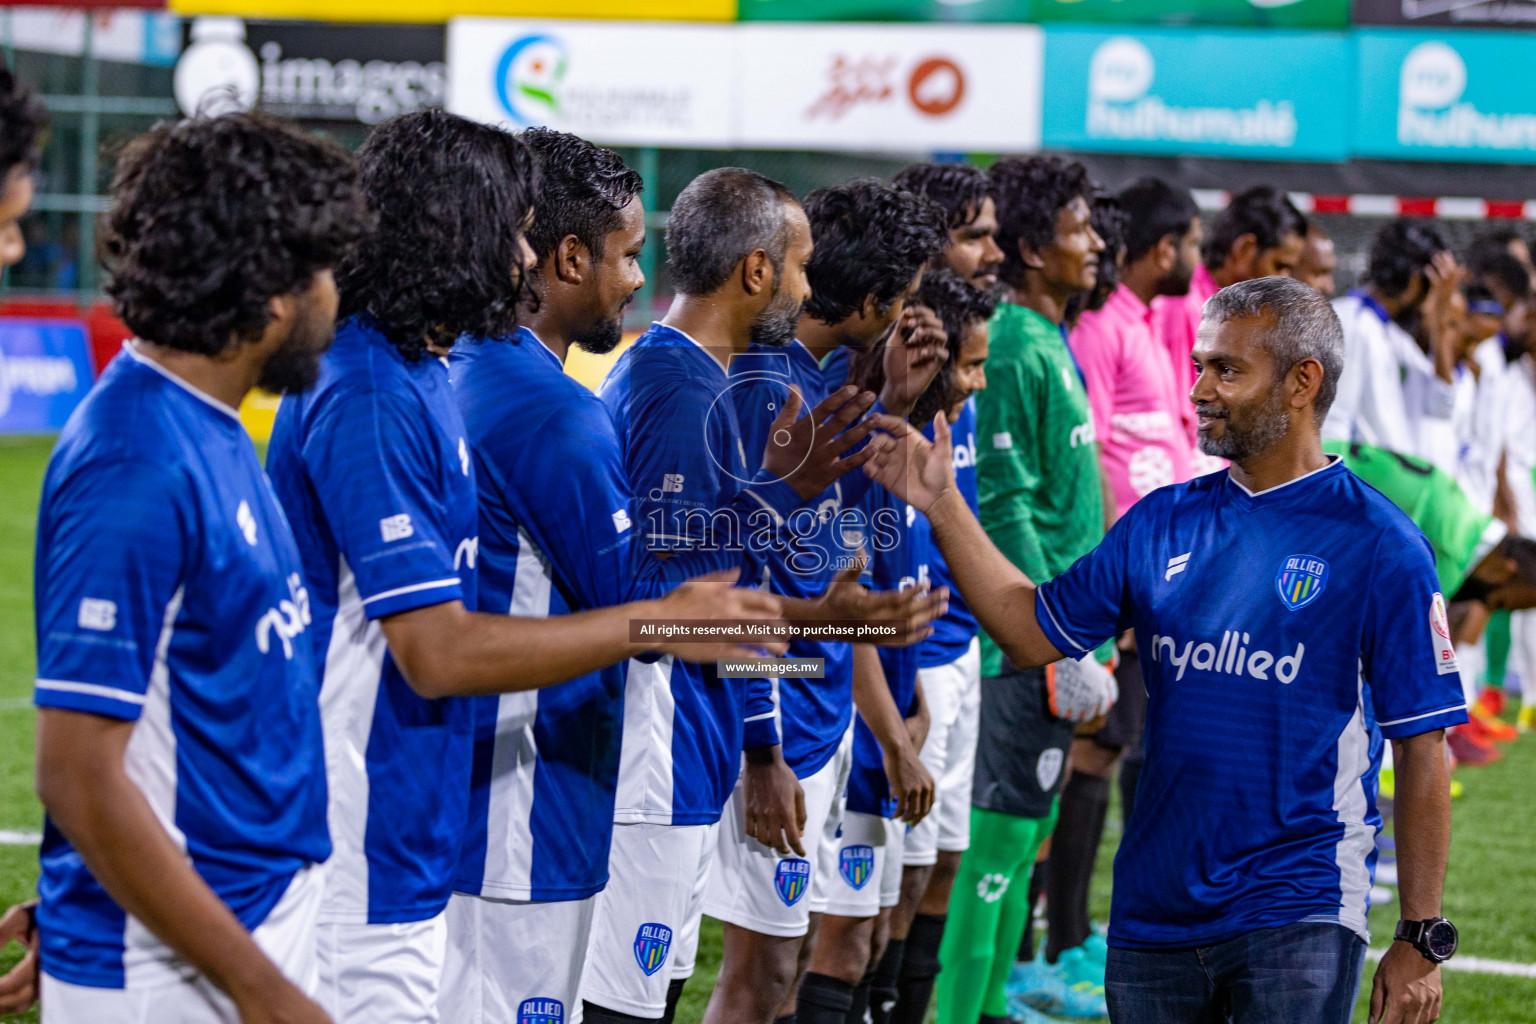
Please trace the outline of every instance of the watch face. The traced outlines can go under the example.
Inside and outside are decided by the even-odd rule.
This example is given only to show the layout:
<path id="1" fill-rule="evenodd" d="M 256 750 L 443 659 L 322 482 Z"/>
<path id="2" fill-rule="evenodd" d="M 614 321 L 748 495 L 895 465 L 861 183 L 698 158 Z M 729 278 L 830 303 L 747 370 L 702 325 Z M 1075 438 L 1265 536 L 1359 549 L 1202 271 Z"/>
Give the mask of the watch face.
<path id="1" fill-rule="evenodd" d="M 1458 937 L 1456 929 L 1450 922 L 1441 920 L 1431 926 L 1424 938 L 1429 949 L 1435 958 L 1439 960 L 1449 959 L 1456 951 L 1458 943 Z"/>

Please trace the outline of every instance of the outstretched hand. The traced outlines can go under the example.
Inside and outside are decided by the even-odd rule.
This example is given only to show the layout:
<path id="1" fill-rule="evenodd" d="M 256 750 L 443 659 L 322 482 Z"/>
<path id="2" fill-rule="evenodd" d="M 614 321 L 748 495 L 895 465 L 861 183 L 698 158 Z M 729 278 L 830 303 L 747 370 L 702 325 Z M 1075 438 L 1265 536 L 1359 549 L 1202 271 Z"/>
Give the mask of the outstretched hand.
<path id="1" fill-rule="evenodd" d="M 661 599 L 658 606 L 658 617 L 666 619 L 717 620 L 768 623 L 781 618 L 783 607 L 781 599 L 775 595 L 754 589 L 733 586 L 740 574 L 739 567 L 696 577 L 681 585 Z M 726 658 L 756 658 L 768 654 L 778 656 L 786 653 L 787 643 L 756 641 L 745 643 L 729 640 L 703 641 L 680 638 L 659 644 L 657 650 L 690 662 L 708 662 Z"/>
<path id="2" fill-rule="evenodd" d="M 880 398 L 882 406 L 893 415 L 905 417 L 931 384 L 948 359 L 947 334 L 941 320 L 933 310 L 917 305 L 908 305 L 886 345 L 883 364 L 885 381 Z"/>
<path id="3" fill-rule="evenodd" d="M 861 550 L 851 566 L 838 572 L 818 603 L 824 607 L 823 617 L 829 620 L 852 621 L 868 624 L 878 623 L 895 626 L 895 634 L 888 636 L 877 636 L 861 640 L 876 646 L 903 647 L 924 639 L 934 631 L 930 624 L 948 612 L 949 588 L 930 589 L 925 585 L 898 590 L 872 591 L 858 581 L 867 562 L 867 555 Z"/>
<path id="4" fill-rule="evenodd" d="M 781 410 L 771 425 L 763 457 L 763 467 L 790 484 L 804 500 L 819 494 L 844 474 L 865 464 L 872 454 L 867 446 L 854 450 L 873 430 L 873 423 L 859 421 L 875 402 L 876 396 L 850 385 L 839 389 L 812 409 L 808 415 L 800 416 L 802 401 L 797 391 L 790 390 Z"/>
<path id="5" fill-rule="evenodd" d="M 955 487 L 952 441 L 947 419 L 941 411 L 933 420 L 935 441 L 930 442 L 908 422 L 889 415 L 875 414 L 868 419 L 882 432 L 873 437 L 867 448 L 875 449 L 864 468 L 867 476 L 925 515 L 943 493 Z"/>

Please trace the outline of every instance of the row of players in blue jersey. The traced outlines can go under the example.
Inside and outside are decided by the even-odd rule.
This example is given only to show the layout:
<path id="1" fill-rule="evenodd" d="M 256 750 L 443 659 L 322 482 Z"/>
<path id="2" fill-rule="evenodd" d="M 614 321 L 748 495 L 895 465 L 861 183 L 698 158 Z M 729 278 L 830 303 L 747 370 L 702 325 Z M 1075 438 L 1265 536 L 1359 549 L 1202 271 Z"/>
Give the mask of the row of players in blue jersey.
<path id="1" fill-rule="evenodd" d="M 701 910 L 728 902 L 726 954 L 707 1020 L 842 1021 L 880 949 L 874 933 L 894 858 L 886 857 L 874 903 L 875 844 L 894 846 L 931 803 L 914 644 L 948 611 L 945 592 L 921 583 L 936 547 L 988 632 L 1019 667 L 1079 655 L 1129 627 L 1149 652 L 1148 764 L 1118 872 L 1107 986 L 1116 1019 L 1237 1012 L 1280 957 L 1326 959 L 1327 985 L 1280 993 L 1291 1019 L 1346 1019 L 1359 973 L 1381 743 L 1398 743 L 1401 877 L 1404 911 L 1436 916 L 1450 823 L 1439 729 L 1464 720 L 1441 596 L 1424 540 L 1390 505 L 1320 453 L 1316 432 L 1340 366 L 1338 322 L 1310 288 L 1274 278 L 1232 287 L 1211 302 L 1196 351 L 1202 441 L 1234 467 L 1137 504 L 1098 549 L 1038 591 L 990 545 L 957 481 L 948 390 L 927 442 L 904 418 L 965 345 L 944 317 L 902 308 L 946 247 L 943 211 L 877 182 L 854 182 L 798 202 L 781 186 L 739 168 L 704 174 L 675 203 L 667 240 L 678 301 L 617 365 L 598 402 L 560 372 L 569 345 L 612 346 L 644 233 L 637 183 L 612 154 L 555 132 L 512 136 L 435 111 L 389 121 L 351 158 L 261 115 L 200 119 L 155 129 L 124 151 L 105 242 L 117 310 L 138 334 L 71 421 L 50 465 L 37 537 L 39 789 L 48 810 L 39 914 L 46 1021 L 476 1020 L 628 1022 L 669 1018 L 692 962 Z M 633 619 L 780 618 L 897 624 L 884 649 L 824 647 L 829 677 L 819 683 L 728 679 L 686 663 L 751 653 L 743 645 L 633 642 Z M 1439 1003 L 1429 919 L 1384 958 L 1375 993 L 1387 1021 L 1433 1019 Z M 233 409 L 255 384 L 287 392 L 264 476 Z M 1307 600 L 1275 599 L 1272 569 L 1316 579 Z M 822 942 L 808 941 L 795 904 L 824 909 Z M 1282 793 L 1278 806 L 1252 809 L 1251 793 Z M 776 593 L 723 585 L 740 574 Z M 870 547 L 873 589 L 858 585 Z"/>
<path id="2" fill-rule="evenodd" d="M 631 529 L 622 486 L 613 486 L 590 518 L 612 533 L 543 543 L 563 556 L 608 557 L 624 571 L 601 595 L 553 572 L 531 535 L 550 524 L 502 491 L 488 587 L 481 591 L 477 477 L 461 406 L 529 448 L 524 423 L 483 413 L 507 379 L 489 371 L 482 402 L 456 401 L 443 360 L 448 343 L 511 335 L 529 254 L 523 238 L 538 175 L 528 146 L 503 133 L 433 111 L 381 127 L 354 162 L 338 150 L 259 115 L 198 119 L 153 130 L 125 152 L 115 184 L 108 247 L 118 310 L 137 334 L 63 433 L 45 485 L 38 549 L 39 787 L 49 812 L 39 915 L 48 1020 L 436 1020 L 450 889 L 511 894 L 509 919 L 535 921 L 538 896 L 579 893 L 601 871 L 606 834 L 582 833 L 586 856 L 566 880 L 509 860 L 519 826 L 537 856 L 550 835 L 553 802 L 602 804 L 576 776 L 611 776 L 618 735 L 594 722 L 588 765 L 557 736 L 543 752 L 535 708 L 498 705 L 496 733 L 476 743 L 477 707 L 464 699 L 588 679 L 630 656 L 705 659 L 750 653 L 742 644 L 631 642 L 630 619 L 769 619 L 786 611 L 775 597 L 709 582 L 678 586 L 664 598 L 533 622 L 519 613 L 596 607 L 674 586 L 684 573 L 744 556 L 689 552 L 667 562 L 612 554 Z M 797 420 L 786 409 L 764 472 L 716 511 L 781 527 L 785 514 L 866 456 L 843 456 L 861 436 L 851 392 Z M 233 407 L 255 383 L 299 396 L 284 402 L 264 478 Z M 849 618 L 892 619 L 919 636 L 943 599 L 860 592 L 838 603 Z M 531 499 L 560 484 L 595 438 L 578 436 L 520 485 Z M 718 724 L 739 752 L 745 690 L 719 686 L 733 695 Z M 555 1019 L 551 1003 L 534 998 L 514 1011 L 527 1019 Z M 556 766 L 536 780 L 520 767 L 539 755 Z M 329 355 L 339 296 L 346 318 Z M 506 346 L 542 359 L 526 336 Z M 482 594 L 501 606 L 475 615 Z"/>

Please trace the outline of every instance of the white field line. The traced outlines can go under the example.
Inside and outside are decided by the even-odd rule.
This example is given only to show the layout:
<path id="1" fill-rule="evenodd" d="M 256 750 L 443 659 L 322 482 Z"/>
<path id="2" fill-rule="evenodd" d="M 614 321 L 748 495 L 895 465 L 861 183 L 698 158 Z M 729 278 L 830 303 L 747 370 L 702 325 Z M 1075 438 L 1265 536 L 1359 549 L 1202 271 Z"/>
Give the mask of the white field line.
<path id="1" fill-rule="evenodd" d="M 1536 979 L 1536 964 L 1522 964 L 1489 959 L 1479 957 L 1458 955 L 1442 965 L 1445 970 L 1529 978 Z M 1384 953 L 1384 949 L 1368 949 L 1367 957 L 1374 961 L 1379 960 Z"/>
<path id="2" fill-rule="evenodd" d="M 28 831 L 8 830 L 0 830 L 0 845 L 37 846 L 41 841 L 41 833 Z"/>

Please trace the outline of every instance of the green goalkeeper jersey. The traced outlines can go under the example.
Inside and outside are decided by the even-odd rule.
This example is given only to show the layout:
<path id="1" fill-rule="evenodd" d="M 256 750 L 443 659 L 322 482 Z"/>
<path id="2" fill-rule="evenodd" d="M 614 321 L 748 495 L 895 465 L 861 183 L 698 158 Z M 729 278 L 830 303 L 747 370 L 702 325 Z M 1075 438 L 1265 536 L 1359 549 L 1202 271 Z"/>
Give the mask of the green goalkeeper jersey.
<path id="1" fill-rule="evenodd" d="M 1433 550 L 1442 592 L 1448 599 L 1457 592 L 1475 567 L 1501 541 L 1508 530 L 1500 520 L 1477 509 L 1452 476 L 1422 460 L 1360 443 L 1328 442 L 1324 450 L 1342 455 L 1347 467 L 1403 511 L 1426 536 Z"/>
<path id="2" fill-rule="evenodd" d="M 997 547 L 1037 585 L 1053 578 L 1102 541 L 1105 532 L 1101 478 L 1092 415 L 1081 377 L 1057 325 L 1029 308 L 1001 303 L 989 325 L 988 386 L 977 395 L 977 481 L 981 523 Z M 1002 657 L 996 646 L 982 633 L 982 674 L 993 677 L 1002 671 Z"/>

